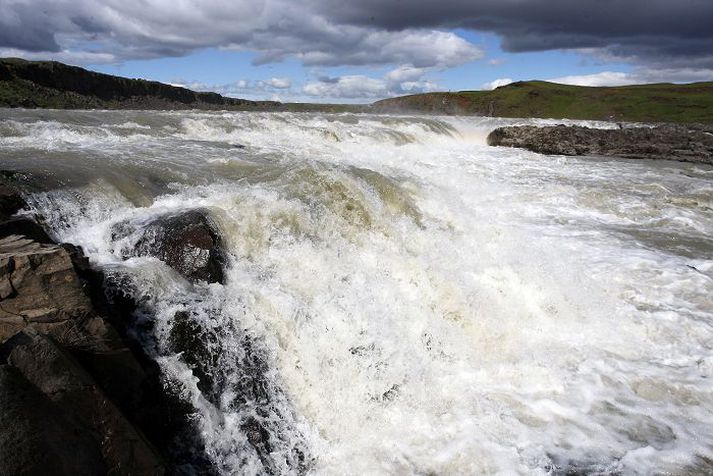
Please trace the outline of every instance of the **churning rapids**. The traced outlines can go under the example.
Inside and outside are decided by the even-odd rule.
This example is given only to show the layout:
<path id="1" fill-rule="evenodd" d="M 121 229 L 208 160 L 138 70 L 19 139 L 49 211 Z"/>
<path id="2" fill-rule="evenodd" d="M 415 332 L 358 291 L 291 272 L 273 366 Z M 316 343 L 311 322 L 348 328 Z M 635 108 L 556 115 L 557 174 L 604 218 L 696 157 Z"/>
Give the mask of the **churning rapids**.
<path id="1" fill-rule="evenodd" d="M 60 240 L 81 245 L 94 264 L 120 280 L 138 302 L 150 335 L 138 335 L 192 406 L 207 456 L 225 474 L 542 474 L 569 472 L 607 474 L 710 474 L 713 458 L 713 168 L 681 163 L 553 157 L 484 145 L 487 133 L 497 126 L 554 121 L 271 113 L 5 111 L 0 112 L 0 165 L 3 170 L 20 171 L 33 195 L 27 198 Z M 155 257 L 120 258 L 129 238 L 111 233 L 118 222 L 145 223 L 167 212 L 206 208 L 219 228 L 229 255 L 225 284 L 188 283 Z M 214 396 L 201 393 L 198 378 L 167 343 L 178 311 L 191 317 L 205 353 L 204 370 L 219 382 Z M 270 442 L 270 452 L 257 449 L 243 429 L 249 420 L 258 418 Z"/>

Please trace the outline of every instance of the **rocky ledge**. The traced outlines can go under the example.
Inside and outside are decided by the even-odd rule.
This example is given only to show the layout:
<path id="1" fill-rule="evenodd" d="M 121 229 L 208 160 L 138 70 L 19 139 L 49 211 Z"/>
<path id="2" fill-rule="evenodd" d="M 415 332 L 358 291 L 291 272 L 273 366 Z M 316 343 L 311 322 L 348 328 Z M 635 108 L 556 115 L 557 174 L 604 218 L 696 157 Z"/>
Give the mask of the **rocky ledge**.
<path id="1" fill-rule="evenodd" d="M 488 145 L 523 148 L 534 152 L 551 155 L 620 157 L 634 159 L 656 159 L 709 164 L 713 164 L 713 126 L 696 126 L 666 125 L 654 127 L 607 129 L 595 129 L 586 127 L 557 125 L 544 127 L 524 126 L 500 127 L 490 133 L 487 139 Z"/>
<path id="2" fill-rule="evenodd" d="M 113 295 L 102 272 L 92 268 L 80 247 L 56 243 L 34 219 L 15 215 L 26 205 L 20 193 L 12 187 L 0 184 L 0 473 L 11 475 L 77 474 L 150 475 L 173 474 L 216 474 L 212 464 L 206 460 L 197 441 L 190 441 L 195 433 L 189 407 L 164 385 L 157 365 L 128 334 L 135 303 L 121 294 Z M 156 255 L 188 280 L 223 281 L 222 252 L 218 236 L 207 216 L 199 211 L 179 216 L 171 216 L 134 231 L 139 238 L 131 255 Z"/>

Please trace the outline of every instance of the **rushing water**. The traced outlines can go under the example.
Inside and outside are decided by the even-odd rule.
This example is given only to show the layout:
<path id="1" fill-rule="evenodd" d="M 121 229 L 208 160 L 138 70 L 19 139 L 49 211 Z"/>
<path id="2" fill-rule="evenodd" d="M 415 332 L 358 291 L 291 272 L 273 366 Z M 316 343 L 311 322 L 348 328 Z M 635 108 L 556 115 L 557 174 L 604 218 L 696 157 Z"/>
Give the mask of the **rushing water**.
<path id="1" fill-rule="evenodd" d="M 486 134 L 499 124 L 552 122 L 495 119 L 253 113 L 4 111 L 0 111 L 0 167 L 25 178 L 31 201 L 59 239 L 81 245 L 94 263 L 125 280 L 126 289 L 142 302 L 153 333 L 149 340 L 167 379 L 178 383 L 186 399 L 192 402 L 207 455 L 225 474 L 295 473 L 305 471 L 321 474 L 545 474 L 571 471 L 589 474 L 711 474 L 713 461 L 713 169 L 709 166 L 663 162 L 554 157 L 485 145 Z M 127 243 L 111 232 L 118 222 L 143 223 L 166 212 L 207 208 L 223 235 L 229 256 L 226 284 L 189 284 L 155 258 L 120 258 Z M 200 391 L 197 378 L 167 343 L 178 311 L 190 316 L 211 348 L 210 371 L 224 382 L 213 396 Z M 271 441 L 271 452 L 260 452 L 245 433 L 245 421 L 258 418 Z M 238 394 L 246 379 L 260 391 Z"/>

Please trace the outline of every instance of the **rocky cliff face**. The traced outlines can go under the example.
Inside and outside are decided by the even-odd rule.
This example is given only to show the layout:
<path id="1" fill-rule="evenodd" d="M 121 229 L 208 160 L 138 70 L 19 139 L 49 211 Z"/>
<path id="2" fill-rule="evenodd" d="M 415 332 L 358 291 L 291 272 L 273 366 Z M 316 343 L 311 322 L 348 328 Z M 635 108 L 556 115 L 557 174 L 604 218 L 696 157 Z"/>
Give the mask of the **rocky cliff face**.
<path id="1" fill-rule="evenodd" d="M 94 72 L 56 62 L 34 62 L 17 59 L 0 59 L 0 107 L 31 107 L 130 109 L 228 109 L 249 110 L 280 109 L 281 103 L 269 101 L 253 101 L 229 98 L 210 92 L 198 92 L 153 81 L 123 78 Z"/>
<path id="2" fill-rule="evenodd" d="M 544 154 L 581 156 L 581 155 L 604 156 L 638 159 L 656 159 L 713 164 L 713 128 L 705 126 L 686 126 L 668 125 L 650 128 L 626 128 L 613 130 L 591 129 L 586 127 L 561 125 L 548 127 L 522 126 L 497 128 L 487 137 L 488 145 L 497 146 L 517 147 Z"/>

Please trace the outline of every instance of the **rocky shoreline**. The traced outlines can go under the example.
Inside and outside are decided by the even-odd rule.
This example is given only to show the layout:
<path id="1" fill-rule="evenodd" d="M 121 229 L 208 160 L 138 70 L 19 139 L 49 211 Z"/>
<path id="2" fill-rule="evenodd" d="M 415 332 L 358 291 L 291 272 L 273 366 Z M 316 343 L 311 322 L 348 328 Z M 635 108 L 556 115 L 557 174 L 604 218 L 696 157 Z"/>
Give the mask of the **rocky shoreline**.
<path id="1" fill-rule="evenodd" d="M 490 133 L 487 139 L 488 145 L 521 148 L 548 155 L 587 156 L 598 156 L 640 159 L 672 160 L 713 165 L 713 126 L 695 125 L 690 126 L 676 125 L 664 125 L 653 127 L 646 127 L 610 129 L 597 129 L 580 126 L 569 126 L 560 125 L 547 127 L 525 126 L 500 127 Z"/>
<path id="2" fill-rule="evenodd" d="M 217 474 L 216 470 L 203 454 L 190 417 L 191 410 L 163 381 L 157 365 L 128 334 L 136 304 L 107 282 L 102 272 L 91 267 L 81 248 L 68 244 L 56 243 L 34 219 L 15 215 L 26 206 L 20 191 L 9 185 L 0 185 L 0 409 L 0 467 L 3 474 L 41 475 L 112 474 L 152 475 L 171 474 Z M 135 254 L 156 254 L 189 279 L 222 280 L 222 260 L 216 235 L 198 211 L 155 224 L 146 233 L 171 238 L 144 242 Z M 178 343 L 190 353 L 192 341 Z"/>

